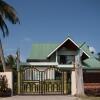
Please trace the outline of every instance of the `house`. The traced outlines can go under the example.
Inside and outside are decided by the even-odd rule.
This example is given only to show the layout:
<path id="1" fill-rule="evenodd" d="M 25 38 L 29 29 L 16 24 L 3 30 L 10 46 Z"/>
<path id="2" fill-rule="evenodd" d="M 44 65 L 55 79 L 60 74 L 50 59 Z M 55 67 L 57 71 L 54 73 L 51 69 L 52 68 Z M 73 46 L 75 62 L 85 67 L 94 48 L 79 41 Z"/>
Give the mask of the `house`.
<path id="1" fill-rule="evenodd" d="M 86 43 L 77 43 L 71 38 L 69 37 L 66 39 L 61 43 L 54 44 L 52 43 L 40 43 L 36 44 L 36 43 L 32 45 L 32 49 L 26 63 L 21 63 L 20 66 L 19 76 L 18 93 L 21 94 L 62 94 L 66 95 L 68 94 L 75 95 L 76 93 L 77 84 L 76 83 L 76 75 L 75 68 L 77 67 L 77 63 L 79 63 L 83 69 L 83 74 L 84 88 L 88 90 L 95 90 L 99 88 L 100 90 L 100 63 L 94 56 L 90 51 L 89 48 Z M 76 60 L 77 57 L 79 57 L 79 61 Z"/>

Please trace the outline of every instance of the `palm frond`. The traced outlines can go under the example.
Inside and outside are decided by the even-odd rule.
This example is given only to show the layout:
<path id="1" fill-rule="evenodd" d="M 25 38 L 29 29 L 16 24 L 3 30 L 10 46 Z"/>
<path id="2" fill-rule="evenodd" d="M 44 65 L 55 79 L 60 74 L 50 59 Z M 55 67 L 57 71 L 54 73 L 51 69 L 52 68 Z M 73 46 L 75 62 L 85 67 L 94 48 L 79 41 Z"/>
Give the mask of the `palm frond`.
<path id="1" fill-rule="evenodd" d="M 2 0 L 0 0 L 0 13 L 4 18 L 9 20 L 12 24 L 16 24 L 18 22 L 19 24 L 19 19 L 17 15 L 16 16 L 16 12 L 14 8 Z"/>
<path id="2" fill-rule="evenodd" d="M 16 61 L 14 56 L 12 55 L 8 55 L 6 59 L 6 63 L 7 65 L 11 65 L 12 66 L 16 64 Z"/>
<path id="3" fill-rule="evenodd" d="M 0 27 L 2 31 L 3 35 L 4 38 L 9 35 L 9 31 L 7 26 L 4 21 L 1 15 L 0 16 Z"/>

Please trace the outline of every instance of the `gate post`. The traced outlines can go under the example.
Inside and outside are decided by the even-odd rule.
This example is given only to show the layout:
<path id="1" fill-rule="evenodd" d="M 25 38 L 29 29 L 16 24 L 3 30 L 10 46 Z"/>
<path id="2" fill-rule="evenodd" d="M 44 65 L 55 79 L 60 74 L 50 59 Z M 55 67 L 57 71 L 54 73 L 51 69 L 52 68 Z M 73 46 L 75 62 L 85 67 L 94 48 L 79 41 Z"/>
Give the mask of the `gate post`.
<path id="1" fill-rule="evenodd" d="M 76 80 L 75 71 L 76 70 L 72 69 L 71 76 L 71 93 L 72 95 L 76 95 Z"/>
<path id="2" fill-rule="evenodd" d="M 64 80 L 64 94 L 67 94 L 67 72 L 64 71 L 64 78 L 63 76 Z"/>
<path id="3" fill-rule="evenodd" d="M 18 71 L 18 94 L 20 94 L 20 71 Z"/>

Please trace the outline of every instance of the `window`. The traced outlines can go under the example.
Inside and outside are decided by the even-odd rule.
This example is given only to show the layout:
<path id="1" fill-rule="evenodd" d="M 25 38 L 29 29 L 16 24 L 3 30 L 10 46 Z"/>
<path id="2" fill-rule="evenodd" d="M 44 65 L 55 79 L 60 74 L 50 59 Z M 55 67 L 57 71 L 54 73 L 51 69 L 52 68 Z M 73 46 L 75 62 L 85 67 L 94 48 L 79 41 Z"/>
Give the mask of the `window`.
<path id="1" fill-rule="evenodd" d="M 73 63 L 75 59 L 74 55 L 60 55 L 59 58 L 58 62 L 60 63 L 58 64 L 72 64 Z"/>
<path id="2" fill-rule="evenodd" d="M 60 64 L 66 64 L 66 56 L 65 55 L 61 55 L 60 58 Z"/>
<path id="3" fill-rule="evenodd" d="M 75 59 L 73 55 L 68 55 L 66 61 L 67 59 L 67 64 L 72 64 L 73 63 Z"/>

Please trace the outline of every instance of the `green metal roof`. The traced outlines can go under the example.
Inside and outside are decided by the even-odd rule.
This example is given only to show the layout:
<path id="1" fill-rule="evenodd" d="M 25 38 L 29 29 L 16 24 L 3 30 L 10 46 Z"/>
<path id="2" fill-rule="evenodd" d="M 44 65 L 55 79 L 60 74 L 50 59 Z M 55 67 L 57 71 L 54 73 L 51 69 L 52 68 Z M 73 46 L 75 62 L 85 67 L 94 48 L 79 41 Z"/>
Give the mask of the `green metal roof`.
<path id="1" fill-rule="evenodd" d="M 36 44 L 36 43 L 32 45 L 32 50 L 31 51 L 28 59 L 38 59 L 43 60 L 41 59 L 46 59 L 47 55 L 55 49 L 58 45 L 59 44 L 54 43 L 56 44 L 50 43 L 42 43 Z"/>
<path id="2" fill-rule="evenodd" d="M 96 58 L 92 57 L 92 58 L 87 59 L 83 61 L 83 64 L 86 69 L 100 69 L 100 60 L 99 62 Z"/>
<path id="3" fill-rule="evenodd" d="M 82 47 L 82 49 L 91 57 L 83 61 L 84 68 L 87 69 L 100 69 L 100 61 L 98 61 L 92 53 L 91 53 L 87 44 L 84 44 Z M 80 46 L 82 43 L 77 44 Z"/>
<path id="4" fill-rule="evenodd" d="M 87 44 L 86 43 L 80 48 L 87 53 L 90 57 L 94 57 L 92 53 L 91 53 Z M 78 43 L 79 47 L 80 46 L 84 43 Z"/>

